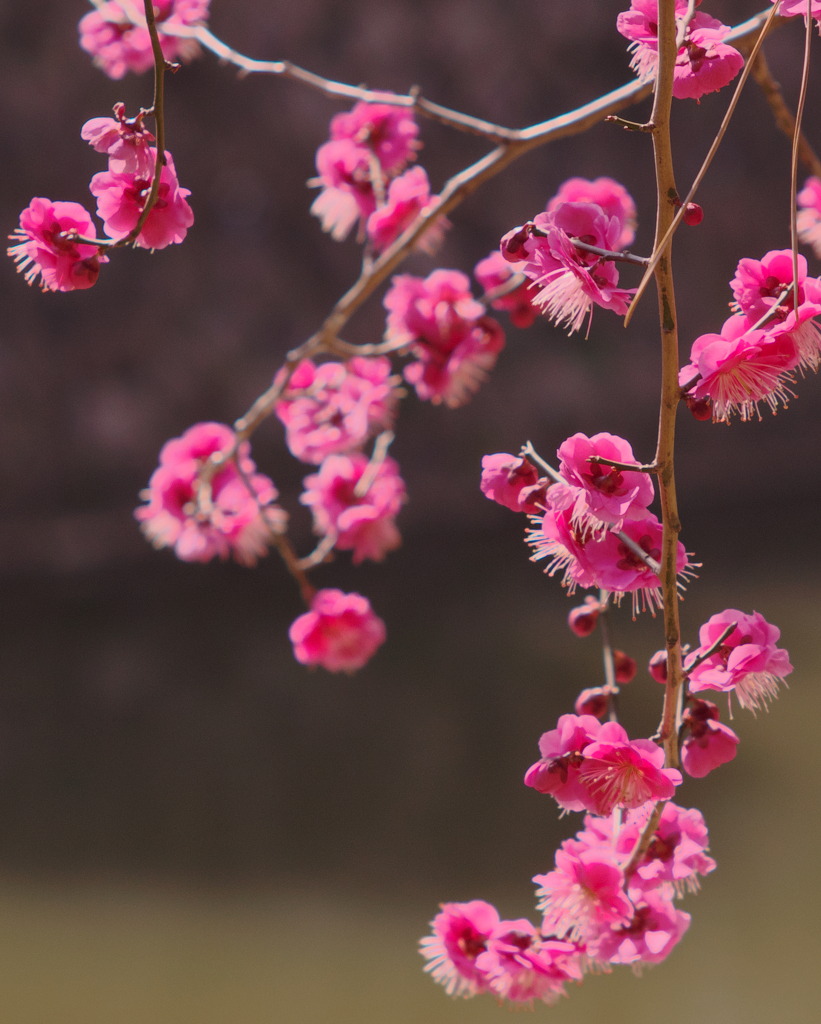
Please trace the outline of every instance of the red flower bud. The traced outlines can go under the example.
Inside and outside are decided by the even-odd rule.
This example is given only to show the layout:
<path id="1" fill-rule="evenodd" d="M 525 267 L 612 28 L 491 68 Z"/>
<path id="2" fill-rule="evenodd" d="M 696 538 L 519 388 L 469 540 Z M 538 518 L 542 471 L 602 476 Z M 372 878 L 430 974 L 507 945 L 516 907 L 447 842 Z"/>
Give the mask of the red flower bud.
<path id="1" fill-rule="evenodd" d="M 648 670 L 651 677 L 659 683 L 665 686 L 667 679 L 667 653 L 664 649 L 655 653 L 650 660 L 648 666 Z"/>
<path id="2" fill-rule="evenodd" d="M 685 211 L 682 219 L 688 226 L 696 226 L 702 222 L 703 218 L 703 210 L 701 206 L 692 202 L 686 205 Z"/>
<path id="3" fill-rule="evenodd" d="M 612 650 L 615 675 L 615 679 L 618 684 L 626 684 L 632 681 L 636 674 L 637 670 L 637 666 L 636 661 L 620 650 Z"/>
<path id="4" fill-rule="evenodd" d="M 607 690 L 602 687 L 584 689 L 575 701 L 574 710 L 577 715 L 591 715 L 599 719 L 603 718 L 607 711 L 609 702 L 609 695 Z"/>
<path id="5" fill-rule="evenodd" d="M 598 600 L 589 595 L 585 600 L 585 604 L 572 609 L 568 616 L 568 623 L 572 631 L 579 637 L 589 636 L 595 629 L 600 607 Z"/>

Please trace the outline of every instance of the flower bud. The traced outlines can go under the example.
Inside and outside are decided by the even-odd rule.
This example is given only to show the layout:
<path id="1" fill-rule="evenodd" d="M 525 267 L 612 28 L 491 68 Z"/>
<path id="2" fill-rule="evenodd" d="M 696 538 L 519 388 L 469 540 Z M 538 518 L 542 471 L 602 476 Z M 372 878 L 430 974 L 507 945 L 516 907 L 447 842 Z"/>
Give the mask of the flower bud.
<path id="1" fill-rule="evenodd" d="M 591 635 L 595 628 L 600 609 L 599 600 L 589 595 L 585 600 L 585 604 L 572 609 L 568 616 L 568 624 L 573 632 L 580 637 L 585 637 Z"/>
<path id="2" fill-rule="evenodd" d="M 609 701 L 609 692 L 602 687 L 584 689 L 575 700 L 574 709 L 577 715 L 590 715 L 601 720 L 607 712 Z"/>
<path id="3" fill-rule="evenodd" d="M 684 400 L 687 407 L 696 420 L 703 421 L 711 419 L 712 415 L 712 406 L 709 397 L 697 399 L 689 395 L 685 395 Z"/>
<path id="4" fill-rule="evenodd" d="M 698 204 L 691 202 L 686 205 L 685 211 L 682 219 L 688 226 L 696 226 L 702 222 L 703 218 L 703 208 Z"/>
<path id="5" fill-rule="evenodd" d="M 621 684 L 626 684 L 632 681 L 636 674 L 637 670 L 637 666 L 636 661 L 620 650 L 613 650 L 612 654 L 614 666 L 615 678 L 616 683 Z"/>
<path id="6" fill-rule="evenodd" d="M 665 686 L 667 679 L 667 653 L 664 649 L 655 653 L 650 660 L 648 666 L 648 670 L 651 677 L 659 683 Z"/>

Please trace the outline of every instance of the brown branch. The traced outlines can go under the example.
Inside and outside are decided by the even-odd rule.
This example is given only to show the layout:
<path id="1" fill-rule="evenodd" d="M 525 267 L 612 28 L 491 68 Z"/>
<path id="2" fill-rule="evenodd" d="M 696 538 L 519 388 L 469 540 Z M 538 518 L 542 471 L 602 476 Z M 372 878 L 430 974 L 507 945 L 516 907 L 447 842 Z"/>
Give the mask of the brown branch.
<path id="1" fill-rule="evenodd" d="M 795 132 L 795 118 L 785 102 L 779 85 L 773 78 L 762 48 L 752 64 L 751 74 L 761 89 L 774 117 L 776 125 L 792 142 Z M 821 178 L 821 160 L 813 149 L 803 132 L 799 133 L 799 157 L 807 169 L 815 176 Z"/>
<path id="2" fill-rule="evenodd" d="M 647 823 L 637 843 L 633 850 L 629 860 L 623 869 L 625 878 L 629 879 L 635 871 L 654 838 L 662 814 L 667 801 L 659 801 L 655 806 Z"/>

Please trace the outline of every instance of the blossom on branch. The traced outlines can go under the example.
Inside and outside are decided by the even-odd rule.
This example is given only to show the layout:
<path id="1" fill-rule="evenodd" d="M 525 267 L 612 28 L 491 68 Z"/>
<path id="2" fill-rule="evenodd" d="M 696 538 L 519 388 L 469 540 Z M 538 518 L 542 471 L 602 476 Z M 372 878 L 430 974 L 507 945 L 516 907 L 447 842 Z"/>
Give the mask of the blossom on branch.
<path id="1" fill-rule="evenodd" d="M 805 181 L 803 189 L 797 195 L 798 212 L 797 217 L 797 228 L 799 237 L 801 241 L 812 246 L 816 257 L 821 256 L 821 179 L 811 176 Z"/>
<path id="2" fill-rule="evenodd" d="M 367 220 L 366 233 L 377 253 L 384 251 L 422 214 L 438 201 L 439 197 L 430 195 L 430 186 L 427 174 L 423 167 L 418 166 L 408 170 L 390 182 L 385 205 L 374 211 Z M 451 225 L 447 218 L 441 215 L 432 222 L 414 244 L 414 249 L 433 256 L 443 242 L 445 232 Z"/>
<path id="3" fill-rule="evenodd" d="M 626 924 L 618 923 L 602 928 L 587 941 L 587 952 L 590 957 L 602 963 L 623 964 L 659 963 L 667 957 L 689 927 L 691 915 L 677 909 L 669 898 L 654 890 L 645 894 L 636 907 L 633 918 Z"/>
<path id="4" fill-rule="evenodd" d="M 376 208 L 377 203 L 372 181 L 372 168 L 367 150 L 346 139 L 326 142 L 317 150 L 316 161 L 318 176 L 309 180 L 308 185 L 312 187 L 321 186 L 322 190 L 311 205 L 310 213 L 320 219 L 323 231 L 328 232 L 335 241 L 344 241 L 358 220 L 360 237 L 364 237 L 365 224 Z"/>
<path id="5" fill-rule="evenodd" d="M 106 232 L 112 239 L 119 240 L 129 234 L 136 226 L 151 192 L 153 172 L 148 179 L 139 177 L 134 173 L 117 173 L 106 171 L 94 175 L 89 186 L 91 192 L 97 199 L 97 210 L 105 225 Z M 162 166 L 157 200 L 151 209 L 134 244 L 150 249 L 162 249 L 170 244 L 182 242 L 194 221 L 193 211 L 186 200 L 191 191 L 180 187 L 171 154 L 165 151 L 166 163 Z M 156 160 L 156 149 L 150 149 L 152 163 Z"/>
<path id="6" fill-rule="evenodd" d="M 152 151 L 150 144 L 156 137 L 142 125 L 142 115 L 130 119 L 126 119 L 124 103 L 116 103 L 114 109 L 116 119 L 99 117 L 91 119 L 84 124 L 81 130 L 81 137 L 86 141 L 98 152 L 108 154 L 109 159 L 108 170 L 116 174 L 134 174 L 137 178 L 153 178 L 156 151 Z"/>
<path id="7" fill-rule="evenodd" d="M 109 261 L 106 256 L 99 254 L 99 246 L 77 242 L 77 237 L 96 237 L 96 228 L 89 213 L 80 204 L 72 202 L 53 202 L 46 198 L 32 198 L 30 205 L 21 213 L 19 226 L 10 237 L 13 243 L 6 251 L 16 261 L 18 272 L 23 272 L 27 283 L 32 285 L 39 276 L 43 291 L 64 291 L 88 289 L 94 285 L 98 277 L 100 264 Z"/>
<path id="8" fill-rule="evenodd" d="M 339 550 L 352 550 L 354 565 L 366 559 L 381 561 L 387 553 L 400 547 L 401 539 L 394 520 L 406 498 L 405 484 L 400 475 L 398 464 L 389 457 L 384 458 L 374 469 L 366 456 L 359 452 L 348 455 L 330 455 L 323 462 L 318 472 L 303 479 L 305 490 L 299 501 L 313 510 L 314 532 L 323 537 L 330 534 L 336 536 L 335 547 Z M 363 477 L 372 474 L 371 480 L 365 480 L 368 489 L 359 490 Z"/>
<path id="9" fill-rule="evenodd" d="M 525 459 L 505 453 L 483 456 L 480 488 L 486 497 L 514 511 L 536 514 L 544 511 L 547 490 L 551 483 L 545 478 L 540 478 L 534 465 Z"/>
<path id="10" fill-rule="evenodd" d="M 777 696 L 778 685 L 792 670 L 787 651 L 776 646 L 781 630 L 767 622 L 760 613 L 754 612 L 749 615 L 736 609 L 728 609 L 710 618 L 699 630 L 700 646 L 690 654 L 684 666 L 692 693 L 709 689 L 725 692 L 734 691 L 740 706 L 755 711 Z M 687 668 L 713 646 L 732 622 L 736 627 L 711 655 L 692 669 Z"/>
<path id="11" fill-rule="evenodd" d="M 698 11 L 688 24 L 677 57 L 674 71 L 673 94 L 676 98 L 688 98 L 699 99 L 702 95 L 719 90 L 733 80 L 744 65 L 744 60 L 739 51 L 721 41 L 731 32 L 730 28 L 710 16 Z M 628 48 L 634 51 L 630 66 L 635 70 L 641 81 L 655 78 L 658 61 L 658 0 L 633 0 L 630 10 L 618 15 L 617 30 L 632 42 Z M 688 0 L 676 0 L 676 25 L 678 30 L 688 10 Z"/>
<path id="12" fill-rule="evenodd" d="M 501 921 L 487 941 L 487 949 L 476 958 L 476 970 L 483 971 L 488 989 L 500 999 L 506 999 L 515 1004 L 531 1004 L 536 998 L 550 1006 L 566 993 L 565 982 L 572 980 L 578 982 L 582 979 L 582 953 L 575 943 L 543 939 L 531 922 L 524 918 L 513 921 Z"/>
<path id="13" fill-rule="evenodd" d="M 436 982 L 443 985 L 448 995 L 467 998 L 488 990 L 486 972 L 478 966 L 477 958 L 487 950 L 488 941 L 499 925 L 500 919 L 495 907 L 480 899 L 465 903 L 446 903 L 441 905 L 441 911 L 431 922 L 433 934 L 420 940 L 420 953 L 428 962 L 424 968 Z"/>
<path id="14" fill-rule="evenodd" d="M 734 731 L 719 721 L 719 711 L 714 703 L 704 700 L 696 700 L 684 711 L 683 722 L 689 727 L 689 734 L 682 744 L 681 755 L 682 766 L 687 774 L 693 777 L 702 778 L 715 768 L 735 758 L 737 745 L 740 741 Z"/>
<path id="15" fill-rule="evenodd" d="M 92 56 L 94 63 L 107 75 L 114 80 L 123 78 L 127 71 L 142 73 L 154 66 L 154 60 L 150 36 L 143 17 L 136 25 L 117 2 L 106 2 L 82 17 L 78 25 L 81 48 Z M 167 61 L 190 60 L 199 54 L 200 48 L 196 40 L 169 34 L 163 30 L 205 24 L 208 17 L 210 0 L 153 0 L 156 27 L 163 55 Z M 143 6 L 140 0 L 133 0 L 134 7 L 142 16 Z"/>
<path id="16" fill-rule="evenodd" d="M 345 593 L 337 589 L 328 588 L 318 591 L 312 599 L 310 610 L 296 618 L 289 630 L 289 637 L 293 645 L 295 657 L 300 663 L 312 666 L 318 665 L 331 672 L 351 673 L 363 667 L 386 639 L 386 629 L 383 620 L 375 615 L 367 598 L 357 593 Z"/>
<path id="17" fill-rule="evenodd" d="M 625 187 L 610 177 L 603 176 L 593 180 L 576 177 L 566 180 L 560 187 L 556 195 L 550 199 L 546 207 L 546 212 L 551 213 L 561 204 L 566 202 L 595 204 L 609 217 L 616 217 L 621 225 L 621 231 L 615 243 L 616 249 L 624 249 L 631 245 L 635 238 L 635 230 L 637 226 L 637 210 L 635 202 Z"/>
<path id="18" fill-rule="evenodd" d="M 459 271 L 439 269 L 424 279 L 408 275 L 396 275 L 382 302 L 388 311 L 386 341 L 399 346 L 407 346 L 417 358 L 403 370 L 405 379 L 414 386 L 419 398 L 455 408 L 466 403 L 487 377 L 505 343 L 504 333 L 497 321 L 485 315 L 484 306 L 473 298 L 468 277 Z"/>
<path id="19" fill-rule="evenodd" d="M 337 114 L 330 121 L 330 136 L 332 140 L 345 140 L 370 153 L 378 160 L 383 174 L 389 178 L 401 173 L 406 164 L 416 159 L 416 154 L 422 145 L 418 138 L 419 129 L 412 110 L 407 107 L 376 103 L 358 102 L 351 111 Z"/>
<path id="20" fill-rule="evenodd" d="M 492 300 L 490 304 L 493 309 L 506 311 L 515 327 L 524 328 L 531 326 L 539 314 L 539 309 L 534 303 L 538 290 L 532 282 L 526 281 L 508 293 Z M 506 260 L 498 250 L 494 250 L 489 256 L 477 263 L 474 269 L 474 276 L 486 293 L 490 292 L 502 286 L 517 273 L 517 268 Z"/>
<path id="21" fill-rule="evenodd" d="M 369 358 L 358 356 L 344 363 L 330 361 L 317 365 L 307 358 L 299 363 L 290 378 L 281 399 L 276 403 L 275 413 L 286 428 L 286 443 L 294 457 L 309 463 L 320 464 L 328 455 L 349 452 L 363 446 L 370 437 L 391 427 L 395 419 L 397 403 L 401 392 L 396 386 L 400 378 L 392 376 L 391 361 L 386 357 Z M 282 380 L 286 371 L 280 370 L 276 380 Z"/>
<path id="22" fill-rule="evenodd" d="M 180 560 L 207 562 L 217 556 L 224 560 L 230 554 L 243 565 L 253 566 L 258 558 L 266 553 L 272 532 L 282 532 L 288 515 L 273 503 L 278 494 L 269 477 L 257 472 L 250 454 L 250 444 L 246 441 L 240 445 L 235 462 L 227 461 L 216 470 L 207 487 L 201 477 L 202 468 L 213 454 L 230 452 L 236 439 L 233 430 L 225 424 L 206 422 L 193 425 L 181 437 L 170 440 L 161 449 L 159 466 L 151 476 L 148 488 L 140 494 L 147 503 L 133 512 L 144 534 L 156 548 L 171 547 Z"/>

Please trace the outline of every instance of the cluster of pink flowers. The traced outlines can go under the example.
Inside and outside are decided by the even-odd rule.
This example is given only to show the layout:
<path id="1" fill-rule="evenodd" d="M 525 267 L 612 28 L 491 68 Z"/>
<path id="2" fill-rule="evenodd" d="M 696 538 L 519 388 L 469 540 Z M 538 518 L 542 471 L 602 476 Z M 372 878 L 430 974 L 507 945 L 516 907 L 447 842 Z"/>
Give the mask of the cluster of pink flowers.
<path id="1" fill-rule="evenodd" d="M 453 996 L 470 997 L 486 991 L 512 1003 L 553 1002 L 565 993 L 565 982 L 580 982 L 588 969 L 607 969 L 613 964 L 639 965 L 662 962 L 687 930 L 691 916 L 677 909 L 673 899 L 698 888 L 700 877 L 714 870 L 715 862 L 707 855 L 708 833 L 701 813 L 667 802 L 644 854 L 631 864 L 632 855 L 653 812 L 651 803 L 608 816 L 586 815 L 583 829 L 556 852 L 554 870 L 534 877 L 543 918 L 538 930 L 529 920 L 501 921 L 495 908 L 482 900 L 445 904 L 431 923 L 433 933 L 420 941 L 420 952 L 428 961 L 425 970 Z"/>
<path id="2" fill-rule="evenodd" d="M 322 188 L 311 207 L 311 213 L 320 219 L 323 229 L 338 241 L 344 240 L 357 222 L 359 241 L 368 238 L 375 252 L 382 253 L 422 214 L 434 210 L 439 198 L 431 194 L 427 173 L 420 166 L 403 171 L 407 164 L 415 159 L 419 148 L 418 129 L 412 110 L 398 105 L 359 102 L 351 111 L 333 116 L 330 125 L 330 140 L 319 147 L 315 156 L 318 175 L 307 184 Z M 431 254 L 439 247 L 449 223 L 444 216 L 434 219 L 415 244 L 419 250 Z"/>
<path id="3" fill-rule="evenodd" d="M 622 315 L 626 312 L 632 291 L 618 288 L 619 273 L 613 261 L 574 244 L 574 240 L 613 253 L 621 251 L 633 239 L 636 220 L 636 205 L 623 186 L 608 177 L 589 182 L 585 179 L 576 178 L 568 180 L 549 202 L 545 211 L 523 226 L 513 229 L 502 238 L 500 245 L 501 254 L 516 270 L 524 273 L 539 289 L 531 302 L 557 324 L 566 323 L 571 334 L 580 329 L 595 303 Z"/>
<path id="4" fill-rule="evenodd" d="M 745 421 L 759 414 L 759 404 L 764 400 L 774 412 L 780 403 L 787 404 L 796 368 L 816 370 L 821 360 L 821 329 L 815 319 L 821 312 L 821 280 L 807 276 L 807 260 L 799 254 L 797 288 L 793 287 L 793 263 L 791 250 L 768 252 L 762 260 L 742 259 L 731 283 L 737 312 L 726 321 L 719 334 L 701 335 L 692 345 L 689 363 L 680 369 L 679 380 L 688 403 L 709 403 L 714 420 L 728 422 L 735 412 Z"/>
<path id="5" fill-rule="evenodd" d="M 43 290 L 66 291 L 89 288 L 97 281 L 100 264 L 109 261 L 104 254 L 108 242 L 96 243 L 96 228 L 90 214 L 79 204 L 35 198 L 21 215 L 19 226 L 10 237 L 14 244 L 7 249 L 30 285 L 40 277 Z M 151 192 L 158 152 L 150 144 L 155 137 L 142 126 L 142 114 L 132 119 L 126 118 L 123 103 L 114 107 L 115 118 L 93 118 L 82 127 L 81 136 L 97 151 L 109 155 L 109 170 L 93 175 L 89 188 L 97 200 L 97 209 L 109 240 L 124 239 L 136 226 Z M 186 199 L 190 191 L 180 187 L 171 155 L 165 151 L 157 197 L 134 243 L 144 248 L 157 249 L 183 240 L 195 217 Z"/>
<path id="6" fill-rule="evenodd" d="M 150 37 L 145 21 L 142 0 L 133 0 L 127 5 L 114 2 L 103 3 L 79 21 L 80 45 L 92 57 L 95 64 L 112 79 L 122 79 L 128 70 L 139 74 L 153 67 L 154 60 Z M 193 38 L 173 34 L 173 30 L 206 24 L 211 0 L 153 0 L 156 27 L 163 55 L 167 61 L 183 60 L 188 61 L 199 54 L 199 46 Z"/>
<path id="7" fill-rule="evenodd" d="M 289 379 L 282 397 L 276 404 L 276 414 L 286 428 L 286 443 L 294 457 L 308 463 L 319 464 L 329 455 L 359 450 L 373 435 L 390 428 L 394 421 L 400 392 L 396 386 L 398 379 L 392 375 L 390 360 L 385 357 L 368 358 L 355 357 L 346 363 L 326 362 L 318 365 L 307 359 L 299 363 Z M 279 380 L 283 379 L 285 371 L 280 371 Z"/>
<path id="8" fill-rule="evenodd" d="M 486 315 L 484 306 L 473 298 L 468 277 L 459 271 L 439 269 L 424 279 L 408 275 L 395 276 L 383 302 L 388 311 L 386 341 L 409 348 L 417 360 L 404 367 L 404 378 L 415 387 L 419 398 L 455 408 L 466 403 L 479 387 L 495 364 L 505 342 L 504 332 L 498 322 Z"/>
<path id="9" fill-rule="evenodd" d="M 213 475 L 206 491 L 200 477 L 202 467 L 216 452 L 224 455 L 234 450 L 235 436 L 230 427 L 219 423 L 199 423 L 188 429 L 181 437 L 170 440 L 161 448 L 159 465 L 150 478 L 148 488 L 140 494 L 147 504 L 136 508 L 135 514 L 143 532 L 156 548 L 171 547 L 180 560 L 206 562 L 217 556 L 225 560 L 230 553 L 241 564 L 252 566 L 267 550 L 271 534 L 284 531 L 287 514 L 273 503 L 278 495 L 273 481 L 256 470 L 247 441 L 240 443 L 235 459 L 226 460 Z"/>
<path id="10" fill-rule="evenodd" d="M 731 32 L 730 28 L 703 12 L 697 12 L 686 26 L 678 52 L 674 74 L 673 93 L 674 97 L 699 99 L 702 95 L 719 90 L 735 78 L 745 62 L 739 51 L 721 41 Z M 631 42 L 629 48 L 633 53 L 631 66 L 642 81 L 654 79 L 658 63 L 658 0 L 632 0 L 630 10 L 618 15 L 617 30 Z M 676 0 L 676 26 L 679 33 L 689 8 L 688 0 Z"/>
<path id="11" fill-rule="evenodd" d="M 318 665 L 331 672 L 355 672 L 366 664 L 386 638 L 385 624 L 373 611 L 368 599 L 357 593 L 346 594 L 337 589 L 323 589 L 314 594 L 309 611 L 298 617 L 291 625 L 289 633 L 296 659 L 301 663 L 313 667 Z"/>

